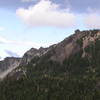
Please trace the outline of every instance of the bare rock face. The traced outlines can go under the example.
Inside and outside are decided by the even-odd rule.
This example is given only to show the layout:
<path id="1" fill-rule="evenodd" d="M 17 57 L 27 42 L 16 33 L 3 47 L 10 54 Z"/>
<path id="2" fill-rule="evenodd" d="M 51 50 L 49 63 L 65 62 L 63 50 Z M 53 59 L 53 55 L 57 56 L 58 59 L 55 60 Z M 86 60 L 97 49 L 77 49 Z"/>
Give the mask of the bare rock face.
<path id="1" fill-rule="evenodd" d="M 76 30 L 75 33 L 76 34 L 74 34 L 69 37 L 65 39 L 61 42 L 55 45 L 55 47 L 53 49 L 54 53 L 52 55 L 50 59 L 54 60 L 55 61 L 61 62 L 62 63 L 66 57 L 67 59 L 72 55 L 73 55 L 81 50 L 83 50 L 83 57 L 85 55 L 84 48 L 85 48 L 92 42 L 96 42 L 94 41 L 100 37 L 100 30 L 94 30 L 84 31 Z M 81 43 L 78 43 L 79 42 Z"/>
<path id="2" fill-rule="evenodd" d="M 21 59 L 20 58 L 8 57 L 6 58 L 2 61 L 0 61 L 0 78 L 3 78 L 10 72 L 18 66 L 19 66 Z"/>
<path id="3" fill-rule="evenodd" d="M 65 39 L 61 42 L 55 46 L 54 51 L 55 52 L 51 57 L 51 59 L 62 63 L 66 57 L 67 58 L 68 58 L 72 55 L 78 52 L 81 48 L 79 44 L 77 44 L 77 40 L 81 38 L 83 35 L 82 33 L 81 35 L 81 31 L 77 30 L 76 30 L 74 35 L 72 35 L 69 37 Z"/>
<path id="4" fill-rule="evenodd" d="M 22 58 L 20 65 L 27 65 L 34 57 L 39 56 L 39 57 L 43 55 L 47 52 L 48 49 L 46 48 L 42 48 L 42 47 L 39 49 L 31 48 L 30 50 L 26 52 Z"/>

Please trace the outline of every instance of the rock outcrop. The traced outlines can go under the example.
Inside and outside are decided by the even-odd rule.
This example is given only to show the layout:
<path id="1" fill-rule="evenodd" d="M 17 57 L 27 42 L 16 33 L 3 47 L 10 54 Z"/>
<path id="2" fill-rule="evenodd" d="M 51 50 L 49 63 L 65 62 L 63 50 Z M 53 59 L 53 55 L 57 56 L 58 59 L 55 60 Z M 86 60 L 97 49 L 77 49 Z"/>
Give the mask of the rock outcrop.
<path id="1" fill-rule="evenodd" d="M 32 48 L 28 51 L 26 52 L 22 58 L 20 65 L 27 65 L 34 57 L 39 56 L 39 57 L 43 55 L 47 52 L 48 48 L 39 47 L 41 48 L 38 49 Z"/>

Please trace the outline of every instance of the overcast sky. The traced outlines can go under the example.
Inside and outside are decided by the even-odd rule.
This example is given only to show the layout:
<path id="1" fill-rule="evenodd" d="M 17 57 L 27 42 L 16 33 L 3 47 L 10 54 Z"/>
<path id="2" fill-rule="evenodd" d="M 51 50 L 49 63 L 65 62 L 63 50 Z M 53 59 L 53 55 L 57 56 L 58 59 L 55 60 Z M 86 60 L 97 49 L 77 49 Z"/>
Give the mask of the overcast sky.
<path id="1" fill-rule="evenodd" d="M 78 29 L 82 30 L 87 29 L 99 29 L 100 27 L 100 0 L 0 0 L 0 58 L 3 58 L 9 56 L 9 57 L 13 56 L 17 57 L 21 56 L 29 49 L 33 47 L 35 48 L 39 48 L 41 46 L 46 47 L 50 45 L 58 42 L 62 40 L 69 35 L 74 33 L 74 30 Z"/>

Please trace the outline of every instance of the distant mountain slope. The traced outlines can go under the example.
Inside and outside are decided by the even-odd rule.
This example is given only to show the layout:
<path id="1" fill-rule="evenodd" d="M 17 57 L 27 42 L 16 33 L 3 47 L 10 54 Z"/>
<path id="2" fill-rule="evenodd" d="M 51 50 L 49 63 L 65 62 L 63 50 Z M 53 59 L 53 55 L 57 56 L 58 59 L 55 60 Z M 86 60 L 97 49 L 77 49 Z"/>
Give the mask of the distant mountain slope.
<path id="1" fill-rule="evenodd" d="M 47 48 L 40 48 L 39 50 L 35 49 L 32 49 L 27 52 L 22 59 L 21 62 L 18 67 L 11 71 L 3 81 L 1 81 L 0 86 L 0 99 L 5 100 L 62 100 L 100 100 L 100 30 L 96 30 L 82 31 L 76 30 L 74 34 L 69 37 L 65 39 L 61 42 L 57 44 L 51 46 Z"/>
<path id="2" fill-rule="evenodd" d="M 7 74 L 16 68 L 20 65 L 26 65 L 36 56 L 42 56 L 45 52 L 46 54 L 47 48 L 44 48 L 40 47 L 42 48 L 38 49 L 33 48 L 26 52 L 22 58 L 8 57 L 6 58 L 2 61 L 0 61 L 0 78 L 2 78 L 6 77 Z"/>
<path id="3" fill-rule="evenodd" d="M 21 59 L 21 58 L 8 57 L 3 60 L 5 61 L 0 61 L 0 78 L 4 78 L 7 74 L 17 67 L 19 66 Z"/>

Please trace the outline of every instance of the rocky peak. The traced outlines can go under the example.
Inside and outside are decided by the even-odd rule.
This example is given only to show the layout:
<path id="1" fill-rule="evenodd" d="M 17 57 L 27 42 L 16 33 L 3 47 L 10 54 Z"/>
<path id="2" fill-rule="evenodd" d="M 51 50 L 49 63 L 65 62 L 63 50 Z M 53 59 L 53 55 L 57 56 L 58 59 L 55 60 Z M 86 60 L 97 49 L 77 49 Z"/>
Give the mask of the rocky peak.
<path id="1" fill-rule="evenodd" d="M 41 55 L 45 54 L 47 52 L 48 48 L 46 48 L 40 47 L 38 50 L 40 54 Z"/>
<path id="2" fill-rule="evenodd" d="M 77 29 L 74 34 L 66 38 L 61 42 L 57 44 L 55 44 L 47 48 L 39 47 L 41 48 L 37 49 L 33 48 L 29 50 L 29 51 L 25 53 L 22 59 L 21 64 L 24 65 L 28 64 L 33 58 L 37 56 L 41 57 L 43 54 L 45 57 L 45 54 L 49 54 L 50 53 L 51 55 L 49 59 L 60 62 L 62 63 L 65 58 L 68 58 L 72 55 L 76 53 L 82 49 L 84 49 L 88 44 L 89 46 L 89 42 L 94 40 L 99 37 L 100 33 L 100 30 L 91 30 L 81 31 L 78 29 Z M 81 46 L 79 45 L 82 44 Z"/>
<path id="3" fill-rule="evenodd" d="M 100 30 L 94 30 L 84 31 L 76 30 L 75 33 L 76 34 L 74 34 L 69 37 L 65 39 L 61 42 L 56 45 L 54 49 L 54 53 L 51 57 L 50 59 L 61 62 L 62 63 L 65 58 L 68 58 L 72 55 L 78 52 L 87 46 L 88 46 L 91 41 L 95 41 L 96 39 L 100 37 Z"/>
<path id="4" fill-rule="evenodd" d="M 32 48 L 24 54 L 24 55 L 21 61 L 20 65 L 25 65 L 29 63 L 34 57 L 39 56 L 39 57 L 46 53 L 47 49 L 47 48 L 40 47 L 39 49 Z"/>

